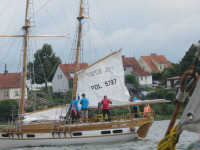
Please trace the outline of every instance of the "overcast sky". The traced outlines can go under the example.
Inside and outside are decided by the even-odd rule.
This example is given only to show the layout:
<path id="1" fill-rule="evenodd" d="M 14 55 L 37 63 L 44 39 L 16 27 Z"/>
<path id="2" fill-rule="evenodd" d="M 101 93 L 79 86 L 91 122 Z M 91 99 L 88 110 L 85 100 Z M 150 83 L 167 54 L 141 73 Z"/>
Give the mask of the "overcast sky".
<path id="1" fill-rule="evenodd" d="M 178 63 L 189 49 L 192 43 L 197 43 L 200 39 L 200 34 L 199 30 L 200 26 L 200 0 L 134 0 L 86 0 L 90 3 L 84 7 L 89 7 L 89 14 L 90 18 L 84 22 L 84 32 L 83 36 L 84 46 L 84 60 L 91 63 L 115 50 L 122 48 L 122 54 L 128 57 L 134 57 L 138 60 L 140 56 L 147 56 L 154 52 L 158 55 L 163 55 L 171 62 Z M 30 52 L 29 56 L 33 55 L 34 51 L 41 48 L 44 42 L 45 43 L 51 44 L 57 56 L 61 58 L 63 63 L 68 63 L 70 50 L 71 50 L 77 23 L 76 19 L 78 12 L 79 0 L 34 0 L 34 8 L 31 9 L 32 19 L 31 24 L 35 26 L 31 29 L 30 34 L 61 35 L 69 34 L 71 38 L 70 39 L 62 38 L 38 38 L 31 42 L 30 46 L 34 50 Z M 25 0 L 0 0 L 0 18 L 1 22 L 0 27 L 0 35 L 15 34 L 23 34 L 21 28 L 24 24 L 25 6 Z M 0 70 L 2 70 L 4 63 L 7 63 L 11 72 L 16 70 L 18 62 L 20 62 L 20 53 L 22 46 L 18 43 L 23 40 L 20 38 L 0 38 L 0 49 L 1 53 L 0 60 Z M 84 12 L 88 14 L 88 9 Z"/>

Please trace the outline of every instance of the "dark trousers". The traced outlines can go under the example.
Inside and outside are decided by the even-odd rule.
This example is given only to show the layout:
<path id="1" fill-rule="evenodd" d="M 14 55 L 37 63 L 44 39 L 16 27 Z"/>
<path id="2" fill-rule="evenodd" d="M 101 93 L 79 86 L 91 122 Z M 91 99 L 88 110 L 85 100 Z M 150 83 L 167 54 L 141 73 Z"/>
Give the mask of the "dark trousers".
<path id="1" fill-rule="evenodd" d="M 106 113 L 108 117 L 108 121 L 110 121 L 111 120 L 109 116 L 110 116 L 110 112 L 109 109 L 103 109 L 103 117 L 105 118 Z"/>
<path id="2" fill-rule="evenodd" d="M 133 113 L 135 114 L 135 118 L 139 118 L 138 117 L 137 111 L 138 107 L 133 107 Z"/>
<path id="3" fill-rule="evenodd" d="M 75 117 L 75 113 L 72 109 L 72 123 L 74 123 L 74 121 L 79 119 L 79 114 L 77 110 L 77 115 Z"/>

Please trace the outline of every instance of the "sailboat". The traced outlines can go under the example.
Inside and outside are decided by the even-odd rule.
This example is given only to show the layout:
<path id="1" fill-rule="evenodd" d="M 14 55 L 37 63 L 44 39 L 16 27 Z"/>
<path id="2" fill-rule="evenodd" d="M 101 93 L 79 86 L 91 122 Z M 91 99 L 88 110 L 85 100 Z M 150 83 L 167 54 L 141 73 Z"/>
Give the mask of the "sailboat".
<path id="1" fill-rule="evenodd" d="M 153 122 L 154 111 L 152 111 L 148 117 L 144 117 L 142 111 L 140 118 L 135 118 L 135 114 L 131 112 L 125 115 L 111 116 L 111 121 L 107 122 L 102 118 L 96 115 L 89 119 L 89 123 L 83 123 L 77 122 L 73 124 L 70 116 L 65 114 L 69 114 L 69 104 L 64 105 L 28 113 L 24 113 L 24 107 L 25 93 L 24 95 L 26 72 L 26 60 L 28 32 L 29 27 L 30 27 L 27 15 L 28 11 L 29 0 L 27 0 L 25 26 L 23 27 L 25 31 L 24 40 L 24 48 L 22 88 L 20 107 L 18 120 L 15 122 L 15 126 L 11 126 L 0 128 L 0 148 L 4 149 L 9 148 L 28 146 L 55 145 L 62 145 L 86 143 L 109 142 L 115 142 L 128 141 L 138 139 L 144 139 L 146 136 Z M 90 102 L 89 107 L 89 111 L 91 109 L 98 110 L 98 104 L 104 95 L 108 95 L 109 98 L 113 103 L 110 108 L 118 108 L 125 107 L 130 108 L 130 106 L 160 103 L 166 102 L 163 99 L 143 101 L 139 100 L 136 102 L 129 102 L 130 95 L 124 84 L 124 73 L 122 63 L 122 59 L 121 50 L 114 52 L 89 66 L 79 72 L 79 60 L 80 44 L 82 33 L 82 20 L 84 19 L 83 12 L 83 0 L 80 0 L 80 9 L 78 18 L 79 26 L 78 39 L 76 51 L 76 59 L 73 86 L 73 94 L 71 95 L 77 97 L 79 93 L 85 93 Z"/>

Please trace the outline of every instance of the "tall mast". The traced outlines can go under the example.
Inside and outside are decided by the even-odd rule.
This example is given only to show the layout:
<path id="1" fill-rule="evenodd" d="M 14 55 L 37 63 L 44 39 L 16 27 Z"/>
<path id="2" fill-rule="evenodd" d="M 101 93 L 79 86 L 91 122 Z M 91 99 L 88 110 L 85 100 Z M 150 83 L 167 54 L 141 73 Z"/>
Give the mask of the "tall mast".
<path id="1" fill-rule="evenodd" d="M 25 26 L 22 27 L 24 30 L 25 31 L 24 36 L 24 47 L 23 62 L 23 67 L 22 82 L 21 100 L 20 105 L 20 119 L 22 119 L 22 116 L 24 112 L 24 108 L 25 94 L 25 88 L 26 84 L 25 86 L 26 76 L 26 65 L 27 51 L 28 37 L 29 29 L 30 25 L 29 27 L 28 13 L 29 5 L 29 0 L 26 0 L 26 6 L 25 21 Z"/>
<path id="2" fill-rule="evenodd" d="M 73 87 L 72 99 L 76 96 L 77 84 L 77 74 L 79 67 L 79 56 L 81 43 L 82 31 L 82 20 L 84 19 L 83 12 L 83 0 L 80 0 L 80 5 L 79 16 L 77 18 L 79 22 L 78 37 L 77 45 L 76 54 L 75 68 L 74 71 Z"/>

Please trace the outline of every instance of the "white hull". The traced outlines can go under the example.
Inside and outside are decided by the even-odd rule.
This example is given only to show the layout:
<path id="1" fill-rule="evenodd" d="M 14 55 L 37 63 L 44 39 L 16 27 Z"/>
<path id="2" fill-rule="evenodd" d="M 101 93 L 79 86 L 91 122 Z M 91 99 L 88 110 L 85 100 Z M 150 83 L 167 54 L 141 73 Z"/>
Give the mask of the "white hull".
<path id="1" fill-rule="evenodd" d="M 136 132 L 130 132 L 130 128 L 129 131 L 129 133 L 121 133 L 105 135 L 97 135 L 95 137 L 95 132 L 96 134 L 99 132 L 97 131 L 87 132 L 89 131 L 82 132 L 84 136 L 78 137 L 72 135 L 71 137 L 69 133 L 64 136 L 64 133 L 60 134 L 60 138 L 58 135 L 54 135 L 54 138 L 52 138 L 52 134 L 51 133 L 39 134 L 34 134 L 37 136 L 33 139 L 34 138 L 17 138 L 19 137 L 15 135 L 11 138 L 0 138 L 0 148 L 4 149 L 8 148 L 12 148 L 28 146 L 44 146 L 42 145 L 51 146 L 62 146 L 72 144 L 91 143 L 98 143 L 115 142 L 128 141 L 138 139 L 138 136 Z M 122 130 L 126 131 L 124 132 L 128 131 L 128 128 Z M 89 136 L 85 135 L 88 134 Z M 93 133 L 93 135 L 90 134 Z"/>

